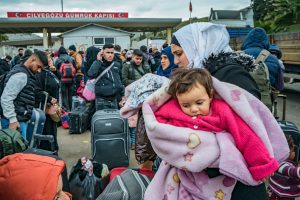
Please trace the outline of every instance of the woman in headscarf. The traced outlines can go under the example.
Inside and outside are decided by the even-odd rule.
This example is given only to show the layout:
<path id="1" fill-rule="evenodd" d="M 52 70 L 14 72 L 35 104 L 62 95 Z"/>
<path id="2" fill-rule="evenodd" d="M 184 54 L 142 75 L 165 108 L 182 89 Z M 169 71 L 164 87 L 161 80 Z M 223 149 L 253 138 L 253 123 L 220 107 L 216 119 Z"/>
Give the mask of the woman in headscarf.
<path id="1" fill-rule="evenodd" d="M 249 71 L 255 67 L 254 61 L 251 57 L 241 54 L 234 53 L 229 45 L 229 35 L 225 27 L 226 26 L 209 23 L 194 23 L 184 27 L 175 32 L 172 38 L 171 45 L 171 50 L 174 56 L 174 63 L 178 65 L 178 67 L 191 68 L 206 68 L 211 74 L 213 76 L 221 81 L 230 83 L 238 86 L 244 89 L 256 97 L 260 99 L 260 93 L 256 83 L 249 73 Z M 248 200 L 263 200 L 267 199 L 265 184 L 263 183 L 257 186 L 248 186 L 238 181 L 232 193 L 232 200 L 241 200 L 239 199 Z M 222 174 L 215 168 L 209 168 L 207 172 L 210 178 L 216 177 Z"/>
<path id="2" fill-rule="evenodd" d="M 161 54 L 161 63 L 157 70 L 157 75 L 161 76 L 165 76 L 165 77 L 169 78 L 170 74 L 171 73 L 173 69 L 177 68 L 177 66 L 178 65 L 174 64 L 174 57 L 171 51 L 171 49 L 170 47 L 166 47 L 166 48 L 162 50 Z"/>

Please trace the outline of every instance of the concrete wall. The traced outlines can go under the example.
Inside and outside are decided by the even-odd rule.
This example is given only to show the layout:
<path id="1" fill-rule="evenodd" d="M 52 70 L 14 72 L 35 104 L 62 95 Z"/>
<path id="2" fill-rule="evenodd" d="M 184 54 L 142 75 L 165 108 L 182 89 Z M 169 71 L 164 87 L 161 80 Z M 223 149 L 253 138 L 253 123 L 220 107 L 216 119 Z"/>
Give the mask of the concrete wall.
<path id="1" fill-rule="evenodd" d="M 74 44 L 77 48 L 79 50 L 86 50 L 88 47 L 93 45 L 102 48 L 102 45 L 95 45 L 94 42 L 94 38 L 97 37 L 113 37 L 115 40 L 115 44 L 116 44 L 120 45 L 122 49 L 131 47 L 130 46 L 130 35 L 127 33 L 122 32 L 102 27 L 94 26 L 91 25 L 68 33 L 62 35 L 63 39 L 63 44 L 67 49 L 70 45 Z"/>

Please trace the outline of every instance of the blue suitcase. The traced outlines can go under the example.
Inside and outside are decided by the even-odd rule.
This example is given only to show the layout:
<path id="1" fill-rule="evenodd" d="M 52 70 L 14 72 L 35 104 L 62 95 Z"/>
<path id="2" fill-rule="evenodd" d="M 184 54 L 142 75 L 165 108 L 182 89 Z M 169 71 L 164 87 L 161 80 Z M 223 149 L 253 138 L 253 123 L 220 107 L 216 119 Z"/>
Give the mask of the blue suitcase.
<path id="1" fill-rule="evenodd" d="M 40 108 L 33 108 L 32 115 L 31 119 L 29 121 L 27 126 L 26 139 L 31 145 L 32 141 L 33 143 L 32 138 L 33 140 L 32 135 L 37 134 L 43 134 L 43 131 L 46 119 L 45 108 L 46 108 L 46 104 L 48 97 L 48 93 L 44 92 L 45 96 L 44 108 L 45 109 L 41 110 L 41 105 L 40 103 Z"/>

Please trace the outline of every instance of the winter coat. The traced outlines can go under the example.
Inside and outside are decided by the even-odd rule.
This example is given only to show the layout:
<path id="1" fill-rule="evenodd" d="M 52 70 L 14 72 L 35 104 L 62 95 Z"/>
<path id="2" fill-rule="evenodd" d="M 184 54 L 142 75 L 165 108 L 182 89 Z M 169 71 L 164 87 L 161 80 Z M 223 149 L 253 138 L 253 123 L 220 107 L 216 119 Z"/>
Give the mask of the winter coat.
<path id="1" fill-rule="evenodd" d="M 263 49 L 269 50 L 270 46 L 268 37 L 265 31 L 261 28 L 255 28 L 248 34 L 243 43 L 241 47 L 241 51 L 242 50 L 247 54 L 251 55 L 255 58 L 257 58 L 260 53 Z M 270 77 L 270 82 L 272 86 L 278 89 L 280 89 L 276 87 L 276 83 L 280 81 L 278 76 L 280 76 L 281 68 L 277 58 L 273 55 L 269 55 L 265 61 L 266 65 L 268 66 Z"/>
<path id="2" fill-rule="evenodd" d="M 221 81 L 230 83 L 238 86 L 244 89 L 256 97 L 260 99 L 261 98 L 259 89 L 255 81 L 249 73 L 255 66 L 254 61 L 250 56 L 237 54 L 238 53 L 221 53 L 214 56 L 214 55 L 210 56 L 204 63 L 204 65 L 209 72 L 216 78 Z"/>
<path id="3" fill-rule="evenodd" d="M 150 69 L 149 65 L 148 65 L 144 62 L 137 66 L 132 60 L 131 62 L 124 64 L 124 66 L 122 70 L 122 77 L 124 85 L 126 86 L 137 80 L 147 73 L 151 73 L 151 69 Z"/>
<path id="4" fill-rule="evenodd" d="M 124 92 L 124 87 L 121 81 L 121 76 L 120 67 L 118 62 L 114 62 L 114 64 L 111 68 L 110 70 L 109 70 L 96 82 L 95 87 L 95 93 L 97 98 L 100 97 L 104 97 L 113 98 L 117 97 L 122 93 Z M 106 61 L 102 62 L 98 60 L 95 60 L 92 65 L 87 74 L 89 78 L 93 79 L 98 77 L 106 68 L 110 66 L 111 63 L 107 62 Z"/>
<path id="5" fill-rule="evenodd" d="M 15 107 L 15 111 L 18 123 L 19 122 L 26 122 L 31 119 L 32 111 L 34 107 L 35 103 L 35 80 L 36 82 L 35 76 L 32 71 L 23 65 L 16 65 L 6 76 L 4 82 L 4 87 L 5 89 L 7 83 L 11 76 L 21 72 L 21 73 L 25 73 L 27 76 L 27 82 L 25 86 L 20 92 L 15 99 L 13 103 Z M 1 107 L 1 112 L 3 117 L 2 109 Z"/>
<path id="6" fill-rule="evenodd" d="M 10 71 L 11 66 L 7 63 L 5 59 L 1 59 L 0 62 L 0 76 Z"/>
<path id="7" fill-rule="evenodd" d="M 58 72 L 59 72 L 61 64 L 67 62 L 72 63 L 75 68 L 76 68 L 75 60 L 70 56 L 67 54 L 60 54 L 60 55 L 56 61 L 55 62 L 55 66 Z M 61 75 L 59 75 L 59 78 L 61 78 Z"/>

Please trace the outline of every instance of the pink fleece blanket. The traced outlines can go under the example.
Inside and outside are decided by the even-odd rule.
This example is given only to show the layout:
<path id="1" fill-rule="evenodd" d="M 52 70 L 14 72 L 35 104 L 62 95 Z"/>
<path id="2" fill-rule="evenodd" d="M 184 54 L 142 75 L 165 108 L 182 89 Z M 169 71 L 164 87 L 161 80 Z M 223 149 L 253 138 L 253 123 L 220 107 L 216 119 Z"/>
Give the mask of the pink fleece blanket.
<path id="1" fill-rule="evenodd" d="M 164 160 L 154 178 L 148 187 L 145 194 L 145 199 L 170 199 L 174 200 L 179 199 L 230 199 L 232 191 L 237 180 L 249 185 L 254 185 L 258 184 L 252 177 L 241 154 L 236 148 L 233 140 L 230 134 L 224 132 L 216 134 L 203 131 L 197 131 L 187 128 L 177 127 L 157 122 L 154 113 L 161 105 L 167 101 L 170 97 L 165 91 L 167 86 L 163 86 L 146 99 L 143 105 L 143 111 L 147 133 L 153 147 L 158 156 Z M 282 131 L 273 116 L 265 105 L 256 98 L 246 91 L 234 85 L 218 81 L 217 79 L 213 78 L 214 87 L 220 98 L 224 99 L 232 108 L 257 134 L 265 144 L 271 156 L 273 156 L 280 162 L 286 159 L 289 153 L 288 145 Z M 204 171 L 207 167 L 218 167 L 223 175 L 210 179 Z"/>

